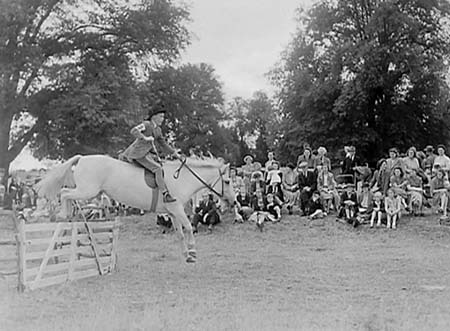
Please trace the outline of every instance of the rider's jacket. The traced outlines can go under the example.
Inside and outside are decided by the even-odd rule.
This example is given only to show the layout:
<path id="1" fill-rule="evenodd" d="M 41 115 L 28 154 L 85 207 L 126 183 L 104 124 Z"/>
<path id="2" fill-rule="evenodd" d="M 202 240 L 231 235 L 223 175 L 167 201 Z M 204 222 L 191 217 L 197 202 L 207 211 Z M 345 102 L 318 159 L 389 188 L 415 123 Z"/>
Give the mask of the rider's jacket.
<path id="1" fill-rule="evenodd" d="M 161 128 L 152 122 L 150 121 L 145 121 L 139 125 L 134 127 L 131 131 L 131 134 L 136 137 L 136 140 L 124 151 L 123 156 L 130 160 L 131 159 L 138 159 L 144 157 L 150 153 L 156 155 L 156 154 L 160 155 L 161 153 L 168 154 L 173 154 L 174 152 L 173 148 L 168 145 L 165 139 L 162 134 Z M 147 141 L 141 137 L 141 133 L 145 136 L 154 136 L 154 142 Z"/>

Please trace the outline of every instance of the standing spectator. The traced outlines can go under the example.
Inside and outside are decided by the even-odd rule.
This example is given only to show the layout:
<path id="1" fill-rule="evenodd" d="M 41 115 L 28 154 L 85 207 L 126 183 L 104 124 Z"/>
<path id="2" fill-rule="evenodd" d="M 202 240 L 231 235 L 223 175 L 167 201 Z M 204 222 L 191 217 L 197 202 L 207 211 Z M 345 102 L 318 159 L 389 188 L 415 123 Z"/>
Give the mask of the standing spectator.
<path id="1" fill-rule="evenodd" d="M 268 155 L 268 160 L 265 164 L 265 172 L 268 173 L 273 167 L 276 162 L 277 164 L 277 162 L 274 157 L 274 153 L 273 152 L 269 152 Z"/>
<path id="2" fill-rule="evenodd" d="M 322 203 L 323 203 L 325 212 L 329 213 L 331 204 L 337 209 L 340 203 L 339 195 L 337 191 L 337 185 L 333 175 L 329 170 L 328 167 L 324 166 L 318 175 L 317 183 L 318 191 L 320 192 Z"/>
<path id="3" fill-rule="evenodd" d="M 370 183 L 370 187 L 372 192 L 380 192 L 385 196 L 390 184 L 390 178 L 389 173 L 387 170 L 387 163 L 385 159 L 380 159 L 377 163 L 377 169 L 374 174 Z"/>
<path id="4" fill-rule="evenodd" d="M 434 147 L 430 145 L 427 145 L 425 149 L 425 158 L 422 163 L 421 165 L 423 170 L 429 169 L 433 169 L 435 157 L 437 156 L 434 153 Z"/>
<path id="5" fill-rule="evenodd" d="M 243 160 L 245 164 L 242 167 L 243 176 L 243 180 L 245 185 L 245 189 L 247 193 L 250 193 L 250 182 L 252 174 L 254 170 L 253 157 L 250 155 L 246 155 Z"/>
<path id="6" fill-rule="evenodd" d="M 371 216 L 370 225 L 371 229 L 373 227 L 375 218 L 377 218 L 377 227 L 380 227 L 382 218 L 383 210 L 384 207 L 382 201 L 383 196 L 381 192 L 380 193 L 379 191 L 374 193 L 373 198 L 373 207 Z"/>
<path id="7" fill-rule="evenodd" d="M 299 168 L 299 167 L 302 162 L 306 162 L 307 164 L 307 169 L 313 171 L 315 166 L 315 157 L 313 156 L 311 148 L 308 146 L 307 145 L 304 149 L 304 150 L 303 154 L 299 155 L 297 162 L 297 168 Z"/>
<path id="8" fill-rule="evenodd" d="M 195 210 L 195 212 L 192 223 L 193 227 L 193 232 L 197 234 L 198 228 L 198 224 L 201 223 L 208 226 L 208 230 L 212 230 L 212 226 L 220 222 L 220 217 L 217 212 L 217 208 L 213 193 L 208 192 L 203 195 L 203 198 Z"/>
<path id="9" fill-rule="evenodd" d="M 445 173 L 448 177 L 448 175 L 450 171 L 450 158 L 446 155 L 445 154 L 446 150 L 444 145 L 438 145 L 437 150 L 438 154 L 435 158 L 433 167 L 436 168 L 436 166 L 439 166 Z"/>
<path id="10" fill-rule="evenodd" d="M 387 196 L 384 201 L 385 209 L 387 217 L 387 228 L 389 228 L 396 229 L 396 224 L 401 212 L 401 203 L 400 196 L 395 196 L 394 190 L 390 188 L 387 192 Z"/>
<path id="11" fill-rule="evenodd" d="M 445 176 L 445 172 L 441 169 L 436 173 L 436 176 L 431 180 L 430 187 L 430 192 L 433 199 L 433 207 L 438 207 L 437 212 L 443 212 L 443 217 L 447 217 L 448 195 L 448 191 L 450 187 L 450 184 L 448 180 Z"/>
<path id="12" fill-rule="evenodd" d="M 418 174 L 419 170 L 415 170 L 410 173 L 407 178 L 407 188 L 409 197 L 408 202 L 409 209 L 415 216 L 420 214 L 422 212 L 423 196 L 424 192 L 422 182 L 422 178 Z"/>
<path id="13" fill-rule="evenodd" d="M 403 173 L 404 173 L 404 165 L 401 158 L 399 157 L 399 153 L 397 149 L 392 147 L 389 151 L 389 157 L 386 161 L 386 168 L 389 177 L 392 175 L 393 169 L 398 167 L 401 168 Z"/>
<path id="14" fill-rule="evenodd" d="M 345 177 L 344 178 L 344 183 L 349 183 L 353 182 L 353 179 L 355 168 L 356 167 L 360 165 L 359 163 L 360 163 L 356 156 L 356 149 L 354 146 L 350 146 L 343 149 L 346 153 L 344 160 L 342 161 L 341 172 Z"/>
<path id="15" fill-rule="evenodd" d="M 288 163 L 285 171 L 282 177 L 282 184 L 284 201 L 288 210 L 290 216 L 291 216 L 293 207 L 297 201 L 299 196 L 298 185 L 298 175 L 297 171 L 292 163 Z"/>
<path id="16" fill-rule="evenodd" d="M 413 172 L 413 171 L 417 171 L 420 169 L 420 165 L 417 156 L 417 151 L 415 147 L 410 147 L 407 152 L 407 156 L 403 159 L 403 162 L 405 170 L 405 175 L 407 176 Z"/>
<path id="17" fill-rule="evenodd" d="M 318 148 L 317 152 L 318 154 L 314 162 L 314 168 L 317 169 L 319 165 L 320 166 L 325 167 L 325 166 L 329 168 L 327 169 L 331 169 L 331 162 L 329 158 L 327 156 L 326 158 L 327 151 L 325 147 L 322 146 Z"/>
<path id="18" fill-rule="evenodd" d="M 246 192 L 245 191 L 245 186 L 242 177 L 238 176 L 237 173 L 237 172 L 235 167 L 231 167 L 230 170 L 230 182 L 232 186 L 235 193 L 237 194 L 242 191 Z"/>
<path id="19" fill-rule="evenodd" d="M 279 164 L 278 162 L 274 162 L 272 166 L 272 170 L 268 172 L 266 184 L 268 185 L 267 192 L 267 193 L 271 193 L 276 195 L 280 200 L 283 200 L 282 192 L 281 188 L 282 178 L 282 173 L 280 169 L 279 168 Z"/>
<path id="20" fill-rule="evenodd" d="M 307 162 L 303 162 L 299 164 L 300 170 L 298 176 L 298 187 L 300 194 L 300 207 L 304 216 L 308 215 L 307 214 L 307 204 L 311 197 L 313 192 L 317 189 L 317 178 L 315 173 L 308 171 L 308 166 Z"/>

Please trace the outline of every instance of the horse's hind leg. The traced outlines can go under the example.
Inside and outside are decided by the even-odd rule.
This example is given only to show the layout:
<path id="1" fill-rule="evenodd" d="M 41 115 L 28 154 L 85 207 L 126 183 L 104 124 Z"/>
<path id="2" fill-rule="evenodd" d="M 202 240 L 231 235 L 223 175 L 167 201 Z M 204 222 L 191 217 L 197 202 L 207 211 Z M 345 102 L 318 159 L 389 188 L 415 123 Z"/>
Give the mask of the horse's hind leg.
<path id="1" fill-rule="evenodd" d="M 99 189 L 93 186 L 85 185 L 80 185 L 73 189 L 65 188 L 61 190 L 61 194 L 62 216 L 67 218 L 69 215 L 69 208 L 70 200 L 84 200 L 93 198 L 99 193 Z"/>
<path id="2" fill-rule="evenodd" d="M 165 206 L 172 217 L 176 231 L 181 243 L 183 252 L 186 256 L 186 262 L 195 262 L 196 258 L 195 240 L 194 238 L 192 226 L 188 218 L 185 213 L 182 205 L 178 203 L 173 204 Z M 183 226 L 186 231 L 187 239 L 187 246 L 185 240 L 185 236 L 183 232 Z"/>

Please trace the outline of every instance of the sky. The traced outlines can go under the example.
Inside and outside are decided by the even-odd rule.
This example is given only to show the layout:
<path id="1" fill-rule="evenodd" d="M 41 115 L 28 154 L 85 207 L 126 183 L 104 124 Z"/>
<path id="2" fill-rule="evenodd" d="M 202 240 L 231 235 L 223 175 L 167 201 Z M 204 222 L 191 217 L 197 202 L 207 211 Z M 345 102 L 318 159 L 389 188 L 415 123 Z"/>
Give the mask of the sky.
<path id="1" fill-rule="evenodd" d="M 269 94 L 273 92 L 273 88 L 264 75 L 273 68 L 295 31 L 295 10 L 300 7 L 307 8 L 316 1 L 312 0 L 207 0 L 187 0 L 193 22 L 188 26 L 194 35 L 192 43 L 182 57 L 183 62 L 197 63 L 202 62 L 212 64 L 223 85 L 225 94 L 228 100 L 238 96 L 250 98 L 255 91 L 262 90 Z"/>
<path id="2" fill-rule="evenodd" d="M 212 65 L 216 70 L 217 75 L 222 83 L 226 101 L 238 96 L 249 99 L 255 91 L 263 90 L 270 95 L 274 90 L 265 75 L 279 61 L 281 54 L 291 39 L 296 27 L 295 20 L 295 12 L 298 7 L 308 8 L 315 0 L 198 0 L 182 0 L 189 5 L 192 22 L 187 26 L 193 35 L 192 43 L 182 55 L 181 62 L 199 63 L 204 62 Z M 46 165 L 32 157 L 30 151 L 25 148 L 12 164 L 10 169 L 27 169 L 39 168 Z"/>

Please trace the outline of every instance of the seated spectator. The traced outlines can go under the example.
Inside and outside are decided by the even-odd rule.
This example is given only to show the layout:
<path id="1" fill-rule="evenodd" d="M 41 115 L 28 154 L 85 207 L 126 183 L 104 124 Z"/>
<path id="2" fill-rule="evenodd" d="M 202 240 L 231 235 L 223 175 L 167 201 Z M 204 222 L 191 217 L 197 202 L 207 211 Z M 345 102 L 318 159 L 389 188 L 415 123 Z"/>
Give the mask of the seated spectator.
<path id="1" fill-rule="evenodd" d="M 263 191 L 259 190 L 255 192 L 252 198 L 252 202 L 251 206 L 254 211 L 265 211 L 266 209 L 266 199 L 265 199 Z"/>
<path id="2" fill-rule="evenodd" d="M 383 205 L 383 196 L 381 192 L 378 191 L 373 194 L 372 213 L 371 211 L 370 227 L 372 228 L 374 225 L 375 218 L 377 218 L 377 227 L 380 227 L 383 213 L 384 206 Z"/>
<path id="3" fill-rule="evenodd" d="M 401 168 L 403 173 L 404 173 L 404 165 L 402 160 L 399 156 L 399 151 L 395 148 L 391 148 L 389 151 L 389 157 L 386 161 L 386 169 L 389 175 L 389 177 L 392 176 L 392 175 L 394 168 Z"/>
<path id="4" fill-rule="evenodd" d="M 430 145 L 427 145 L 425 149 L 425 157 L 421 165 L 422 169 L 433 169 L 435 157 L 437 156 L 434 153 L 434 147 Z"/>
<path id="5" fill-rule="evenodd" d="M 408 182 L 404 175 L 402 168 L 398 167 L 393 169 L 393 174 L 391 175 L 390 182 L 390 189 L 392 189 L 395 195 L 400 197 L 402 204 L 406 209 L 407 207 L 406 201 L 407 195 L 406 190 Z"/>
<path id="6" fill-rule="evenodd" d="M 270 193 L 268 193 L 266 199 L 267 203 L 266 204 L 266 210 L 268 213 L 269 218 L 272 222 L 276 222 L 280 221 L 281 217 L 281 206 L 278 201 L 278 200 L 274 194 Z"/>
<path id="7" fill-rule="evenodd" d="M 192 222 L 194 233 L 197 233 L 198 229 L 198 224 L 200 223 L 208 226 L 208 230 L 212 230 L 212 226 L 220 222 L 220 217 L 217 212 L 217 208 L 213 193 L 209 192 L 204 194 L 202 199 L 199 204 L 195 209 L 195 213 Z"/>
<path id="8" fill-rule="evenodd" d="M 385 210 L 387 217 L 387 228 L 389 228 L 396 229 L 396 225 L 397 221 L 400 217 L 401 213 L 401 206 L 402 204 L 400 196 L 395 196 L 395 191 L 391 188 L 387 190 L 387 195 L 384 202 Z"/>
<path id="9" fill-rule="evenodd" d="M 282 173 L 280 169 L 279 168 L 279 163 L 277 162 L 273 162 L 272 164 L 272 168 L 273 169 L 268 172 L 266 184 L 267 184 L 267 193 L 271 193 L 276 195 L 280 200 L 283 200 L 281 185 L 282 181 Z"/>
<path id="10" fill-rule="evenodd" d="M 298 186 L 300 198 L 300 207 L 302 211 L 302 215 L 304 216 L 308 215 L 306 211 L 308 202 L 311 198 L 312 194 L 317 188 L 317 178 L 315 173 L 308 171 L 307 165 L 308 166 L 307 162 L 302 162 L 300 165 L 300 170 L 298 176 Z"/>
<path id="11" fill-rule="evenodd" d="M 450 171 L 450 158 L 446 155 L 445 154 L 446 150 L 444 145 L 438 145 L 437 149 L 438 153 L 434 160 L 434 168 L 437 165 L 443 170 L 446 175 L 447 177 Z"/>
<path id="12" fill-rule="evenodd" d="M 390 176 L 388 171 L 387 170 L 387 163 L 385 159 L 380 159 L 377 163 L 377 169 L 374 174 L 369 185 L 373 193 L 377 192 L 381 192 L 383 196 L 385 196 L 389 187 L 390 183 Z"/>
<path id="13" fill-rule="evenodd" d="M 421 176 L 418 176 L 419 169 L 413 171 L 408 175 L 407 180 L 408 205 L 410 211 L 416 216 L 422 214 L 423 196 L 424 193 Z"/>
<path id="14" fill-rule="evenodd" d="M 358 213 L 362 218 L 367 217 L 371 215 L 373 204 L 373 195 L 371 191 L 369 189 L 369 183 L 365 182 L 362 186 L 362 190 L 361 195 L 357 196 L 358 208 Z"/>
<path id="15" fill-rule="evenodd" d="M 252 214 L 253 210 L 251 206 L 252 202 L 249 194 L 246 193 L 243 189 L 237 196 L 236 201 L 237 199 L 237 206 L 236 204 L 237 212 L 240 216 L 241 215 L 243 221 L 247 221 L 251 214 Z"/>
<path id="16" fill-rule="evenodd" d="M 420 165 L 417 156 L 417 151 L 415 147 L 410 147 L 407 152 L 407 155 L 404 159 L 403 157 L 403 161 L 405 172 L 406 177 L 414 171 L 418 172 L 420 168 Z"/>
<path id="17" fill-rule="evenodd" d="M 317 184 L 318 191 L 320 192 L 322 202 L 324 207 L 324 211 L 329 214 L 332 204 L 337 211 L 340 202 L 339 195 L 337 191 L 337 185 L 333 175 L 329 170 L 327 166 L 324 166 L 321 170 L 318 175 Z"/>
<path id="18" fill-rule="evenodd" d="M 341 207 L 339 213 L 339 218 L 343 218 L 350 222 L 354 221 L 357 214 L 357 196 L 353 184 L 346 184 L 345 189 L 341 195 L 340 199 Z"/>
<path id="19" fill-rule="evenodd" d="M 306 146 L 305 145 L 303 154 L 299 155 L 297 162 L 297 168 L 299 168 L 299 167 L 302 162 L 306 162 L 307 164 L 307 169 L 311 170 L 309 171 L 314 171 L 315 165 L 315 157 L 313 156 L 311 148 L 308 146 Z"/>
<path id="20" fill-rule="evenodd" d="M 282 179 L 283 198 L 289 213 L 291 216 L 293 207 L 297 201 L 299 197 L 298 184 L 298 175 L 297 171 L 292 163 L 288 163 L 286 168 L 283 174 Z"/>
<path id="21" fill-rule="evenodd" d="M 430 193 L 433 198 L 432 207 L 438 207 L 437 213 L 443 213 L 443 217 L 447 217 L 447 210 L 449 195 L 448 191 L 450 187 L 450 184 L 448 180 L 445 176 L 444 170 L 440 169 L 436 174 L 436 176 L 431 180 L 430 187 Z"/>
<path id="22" fill-rule="evenodd" d="M 370 168 L 366 165 L 364 166 L 359 166 L 355 167 L 355 175 L 356 191 L 357 195 L 360 195 L 362 191 L 362 188 L 365 183 L 369 184 L 369 183 L 371 179 L 372 172 Z"/>
<path id="23" fill-rule="evenodd" d="M 323 166 L 327 166 L 329 170 L 330 168 L 331 170 L 331 162 L 329 158 L 327 156 L 326 158 L 327 151 L 325 147 L 322 146 L 318 148 L 317 152 L 317 156 L 314 161 L 314 169 L 316 169 L 316 171 L 319 166 L 325 167 Z"/>
<path id="24" fill-rule="evenodd" d="M 320 193 L 317 191 L 313 191 L 312 195 L 307 204 L 308 218 L 313 219 L 322 218 L 326 216 L 326 214 L 323 210 L 322 201 L 321 203 L 320 197 Z"/>

